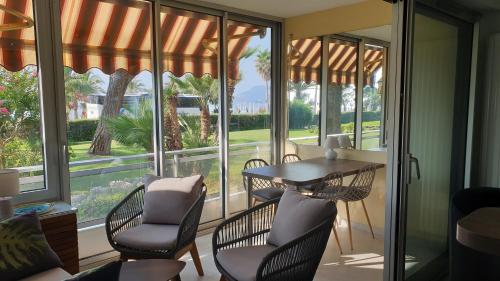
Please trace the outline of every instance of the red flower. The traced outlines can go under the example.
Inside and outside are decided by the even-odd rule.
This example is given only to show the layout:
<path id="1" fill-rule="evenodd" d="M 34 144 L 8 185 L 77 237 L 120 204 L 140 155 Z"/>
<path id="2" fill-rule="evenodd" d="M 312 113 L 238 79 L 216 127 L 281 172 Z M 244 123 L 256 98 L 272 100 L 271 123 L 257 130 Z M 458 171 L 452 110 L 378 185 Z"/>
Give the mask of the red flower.
<path id="1" fill-rule="evenodd" d="M 0 107 L 0 115 L 9 115 L 10 113 L 7 108 L 3 107 Z"/>
<path id="2" fill-rule="evenodd" d="M 5 90 L 5 86 L 1 85 L 0 86 L 0 91 L 4 91 Z"/>

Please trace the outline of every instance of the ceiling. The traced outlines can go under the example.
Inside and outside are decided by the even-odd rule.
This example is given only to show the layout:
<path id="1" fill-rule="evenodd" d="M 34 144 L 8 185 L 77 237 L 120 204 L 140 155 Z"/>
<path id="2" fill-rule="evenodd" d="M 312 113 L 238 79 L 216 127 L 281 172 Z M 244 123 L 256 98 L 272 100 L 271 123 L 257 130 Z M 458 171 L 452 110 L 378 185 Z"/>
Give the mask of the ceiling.
<path id="1" fill-rule="evenodd" d="M 367 1 L 365 0 L 203 0 L 203 2 L 216 4 L 239 9 L 277 17 L 286 18 L 324 10 L 341 6 L 345 6 Z"/>
<path id="2" fill-rule="evenodd" d="M 496 11 L 496 12 L 500 11 L 500 1 L 496 0 L 455 0 L 455 2 L 464 6 L 475 10 L 479 12 L 491 12 Z"/>
<path id="3" fill-rule="evenodd" d="M 391 42 L 392 26 L 390 25 L 385 25 L 383 26 L 382 26 L 371 28 L 366 29 L 347 32 L 346 33 L 355 35 L 369 38 L 376 39 L 388 42 Z"/>

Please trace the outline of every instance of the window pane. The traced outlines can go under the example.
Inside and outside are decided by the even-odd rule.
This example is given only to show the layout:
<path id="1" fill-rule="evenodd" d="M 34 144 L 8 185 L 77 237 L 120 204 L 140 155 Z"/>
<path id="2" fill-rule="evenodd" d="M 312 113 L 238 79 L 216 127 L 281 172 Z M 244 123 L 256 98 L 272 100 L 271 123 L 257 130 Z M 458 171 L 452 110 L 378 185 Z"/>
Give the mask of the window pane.
<path id="1" fill-rule="evenodd" d="M 328 72 L 327 76 L 328 82 L 327 96 L 326 126 L 327 134 L 347 134 L 350 138 L 353 147 L 354 145 L 356 98 L 356 89 L 357 61 L 358 57 L 357 44 L 342 40 L 332 39 L 329 44 Z M 341 146 L 347 146 L 350 144 L 344 145 Z"/>
<path id="2" fill-rule="evenodd" d="M 383 143 L 383 122 L 384 118 L 383 103 L 385 99 L 385 48 L 383 47 L 371 45 L 365 45 L 364 66 L 363 106 L 362 121 L 362 149 L 371 149 L 380 147 Z"/>
<path id="3" fill-rule="evenodd" d="M 228 87 L 227 91 L 230 113 L 227 117 L 229 126 L 229 200 L 230 212 L 236 212 L 246 208 L 247 194 L 243 185 L 242 171 L 247 160 L 258 158 L 271 163 L 271 95 L 271 28 L 233 21 L 228 21 L 229 47 L 233 52 L 229 54 Z M 240 50 L 235 49 L 238 43 L 245 47 Z M 235 36 L 238 32 L 242 37 Z M 240 54 L 234 54 L 237 50 Z"/>
<path id="4" fill-rule="evenodd" d="M 34 27 L 30 27 L 9 31 L 0 32 L 0 169 L 7 168 L 14 168 L 20 171 L 20 191 L 31 191 L 45 188 L 44 165 L 44 151 L 41 120 L 41 108 Z M 33 19 L 33 9 L 31 2 L 0 0 L 0 4 L 14 10 L 19 13 Z M 18 17 L 0 10 L 0 25 L 11 24 L 23 24 Z"/>
<path id="5" fill-rule="evenodd" d="M 288 140 L 295 143 L 304 144 L 311 144 L 318 145 L 319 131 L 320 89 L 321 65 L 322 43 L 319 38 L 309 38 L 305 39 L 292 40 L 289 46 L 288 54 L 290 62 L 290 75 L 288 83 L 288 99 L 289 103 L 288 114 Z"/>
<path id="6" fill-rule="evenodd" d="M 66 0 L 60 2 L 64 66 L 64 74 L 67 118 L 67 134 L 69 145 L 70 184 L 72 205 L 78 208 L 78 219 L 80 223 L 104 218 L 110 210 L 131 191 L 142 183 L 144 174 L 153 172 L 154 163 L 153 126 L 154 113 L 153 82 L 151 71 L 151 3 L 144 1 L 132 1 Z"/>
<path id="7" fill-rule="evenodd" d="M 166 7 L 161 7 L 161 26 L 163 89 L 164 110 L 163 115 L 164 124 L 165 170 L 167 176 L 176 177 L 181 177 L 201 174 L 205 177 L 204 181 L 207 186 L 207 196 L 202 215 L 201 222 L 222 218 L 222 206 L 220 174 L 220 155 L 218 129 L 220 120 L 218 103 L 220 94 L 218 75 L 218 43 L 219 33 L 218 26 L 219 18 L 199 13 Z"/>

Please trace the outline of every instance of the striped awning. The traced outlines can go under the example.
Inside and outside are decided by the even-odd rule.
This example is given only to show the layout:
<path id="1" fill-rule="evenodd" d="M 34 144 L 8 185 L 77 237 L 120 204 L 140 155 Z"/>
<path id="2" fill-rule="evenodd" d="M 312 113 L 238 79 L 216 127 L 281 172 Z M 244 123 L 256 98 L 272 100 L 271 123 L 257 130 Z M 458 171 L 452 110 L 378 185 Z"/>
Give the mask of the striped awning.
<path id="1" fill-rule="evenodd" d="M 308 38 L 302 39 L 292 40 L 289 49 L 290 75 L 290 80 L 296 83 L 300 81 L 307 83 L 316 82 L 318 84 L 321 76 L 321 65 L 322 43 L 320 38 Z M 331 40 L 328 45 L 328 84 L 355 84 L 357 76 L 357 68 L 358 52 L 356 43 L 340 40 Z M 366 84 L 371 83 L 373 73 L 382 66 L 384 53 L 382 48 L 367 45 L 365 48 L 364 61 L 364 77 Z"/>
<path id="2" fill-rule="evenodd" d="M 64 64 L 79 73 L 84 73 L 91 68 L 98 68 L 109 75 L 119 69 L 126 69 L 132 76 L 144 70 L 152 71 L 152 4 L 146 1 L 136 0 L 60 0 L 61 16 L 61 29 Z M 161 25 L 160 38 L 163 72 L 169 72 L 179 77 L 188 72 L 198 77 L 207 74 L 217 78 L 218 64 L 218 17 L 165 7 L 161 7 Z M 36 64 L 35 41 L 33 28 L 0 32 L 0 64 L 9 71 L 17 71 L 31 64 Z M 251 37 L 265 32 L 264 28 L 252 25 L 234 23 L 228 27 L 229 45 L 229 76 L 235 78 L 238 74 L 238 59 L 246 48 Z M 25 15 L 33 17 L 32 0 L 0 0 L 0 3 Z M 15 22 L 20 20 L 0 10 L 0 25 Z"/>

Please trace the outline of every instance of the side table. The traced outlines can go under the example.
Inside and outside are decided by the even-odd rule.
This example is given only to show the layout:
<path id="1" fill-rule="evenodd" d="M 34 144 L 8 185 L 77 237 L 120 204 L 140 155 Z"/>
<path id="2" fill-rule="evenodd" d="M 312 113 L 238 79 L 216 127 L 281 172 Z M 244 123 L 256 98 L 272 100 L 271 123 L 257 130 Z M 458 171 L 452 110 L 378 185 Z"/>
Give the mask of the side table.
<path id="1" fill-rule="evenodd" d="M 76 208 L 71 207 L 70 205 L 64 202 L 54 202 L 53 208 L 50 212 L 40 215 L 40 220 L 42 229 L 50 246 L 56 253 L 62 261 L 64 270 L 71 274 L 75 274 L 79 272 L 79 262 L 78 245 Z"/>

